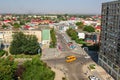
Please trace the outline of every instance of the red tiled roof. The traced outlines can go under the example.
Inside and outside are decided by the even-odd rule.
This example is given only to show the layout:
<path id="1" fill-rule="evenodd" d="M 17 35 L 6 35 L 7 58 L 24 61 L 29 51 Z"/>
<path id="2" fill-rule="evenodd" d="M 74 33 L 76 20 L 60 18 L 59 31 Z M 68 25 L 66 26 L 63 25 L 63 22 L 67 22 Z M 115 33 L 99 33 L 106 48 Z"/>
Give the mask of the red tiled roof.
<path id="1" fill-rule="evenodd" d="M 31 27 L 27 25 L 23 28 L 29 29 Z"/>
<path id="2" fill-rule="evenodd" d="M 9 20 L 4 20 L 4 22 L 12 22 Z"/>
<path id="3" fill-rule="evenodd" d="M 70 20 L 75 20 L 75 17 L 71 17 Z"/>
<path id="4" fill-rule="evenodd" d="M 101 29 L 101 26 L 96 26 L 95 29 Z"/>

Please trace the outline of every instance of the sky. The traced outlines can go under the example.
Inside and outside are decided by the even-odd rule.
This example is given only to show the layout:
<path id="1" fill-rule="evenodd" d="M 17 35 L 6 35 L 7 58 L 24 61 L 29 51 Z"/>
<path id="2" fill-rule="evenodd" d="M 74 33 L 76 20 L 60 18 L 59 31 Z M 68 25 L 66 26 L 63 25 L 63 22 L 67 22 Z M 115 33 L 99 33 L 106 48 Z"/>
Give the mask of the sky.
<path id="1" fill-rule="evenodd" d="M 105 2 L 114 1 L 112 0 L 0 0 L 0 13 L 27 13 L 27 14 L 31 13 L 35 14 L 33 13 L 38 13 L 45 14 L 43 13 L 50 14 L 100 14 L 101 12 L 101 4 Z"/>

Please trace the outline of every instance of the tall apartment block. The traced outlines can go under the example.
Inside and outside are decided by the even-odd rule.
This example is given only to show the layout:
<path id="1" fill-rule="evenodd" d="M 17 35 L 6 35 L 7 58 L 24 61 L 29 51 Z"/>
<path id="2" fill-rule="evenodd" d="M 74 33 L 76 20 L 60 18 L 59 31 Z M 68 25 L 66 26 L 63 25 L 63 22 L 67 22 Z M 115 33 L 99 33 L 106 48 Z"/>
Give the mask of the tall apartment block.
<path id="1" fill-rule="evenodd" d="M 100 39 L 101 44 L 100 45 L 99 59 L 98 63 L 116 80 L 120 80 L 120 0 L 116 0 L 118 1 L 107 2 L 102 4 L 102 15 L 101 13 L 102 18 L 101 25 L 102 27 Z"/>

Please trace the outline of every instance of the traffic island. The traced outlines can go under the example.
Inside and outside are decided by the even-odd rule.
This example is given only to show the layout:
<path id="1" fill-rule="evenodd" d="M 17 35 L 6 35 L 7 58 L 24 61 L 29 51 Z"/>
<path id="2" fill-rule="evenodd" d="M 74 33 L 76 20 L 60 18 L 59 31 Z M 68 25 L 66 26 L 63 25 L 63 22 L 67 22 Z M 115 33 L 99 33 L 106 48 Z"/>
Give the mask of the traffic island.
<path id="1" fill-rule="evenodd" d="M 90 64 L 88 67 L 89 70 L 91 71 L 95 70 L 95 64 Z"/>

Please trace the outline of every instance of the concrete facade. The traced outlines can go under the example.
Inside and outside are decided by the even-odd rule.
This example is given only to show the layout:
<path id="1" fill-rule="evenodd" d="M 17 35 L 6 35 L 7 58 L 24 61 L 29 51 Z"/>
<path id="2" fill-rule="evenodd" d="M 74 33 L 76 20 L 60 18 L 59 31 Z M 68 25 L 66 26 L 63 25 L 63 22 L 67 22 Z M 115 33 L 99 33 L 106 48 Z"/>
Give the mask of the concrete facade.
<path id="1" fill-rule="evenodd" d="M 7 30 L 0 30 L 0 38 L 1 42 L 5 45 L 10 45 L 11 41 L 13 40 L 12 35 L 17 32 L 18 32 L 20 31 Z M 22 32 L 27 35 L 35 35 L 37 38 L 39 43 L 41 43 L 41 31 L 39 30 L 23 30 L 20 32 Z"/>
<path id="2" fill-rule="evenodd" d="M 116 80 L 120 80 L 120 1 L 114 1 L 110 2 L 104 3 L 102 5 L 102 22 L 101 26 L 102 26 L 101 34 L 100 43 L 101 43 L 99 55 L 99 64 Z"/>

